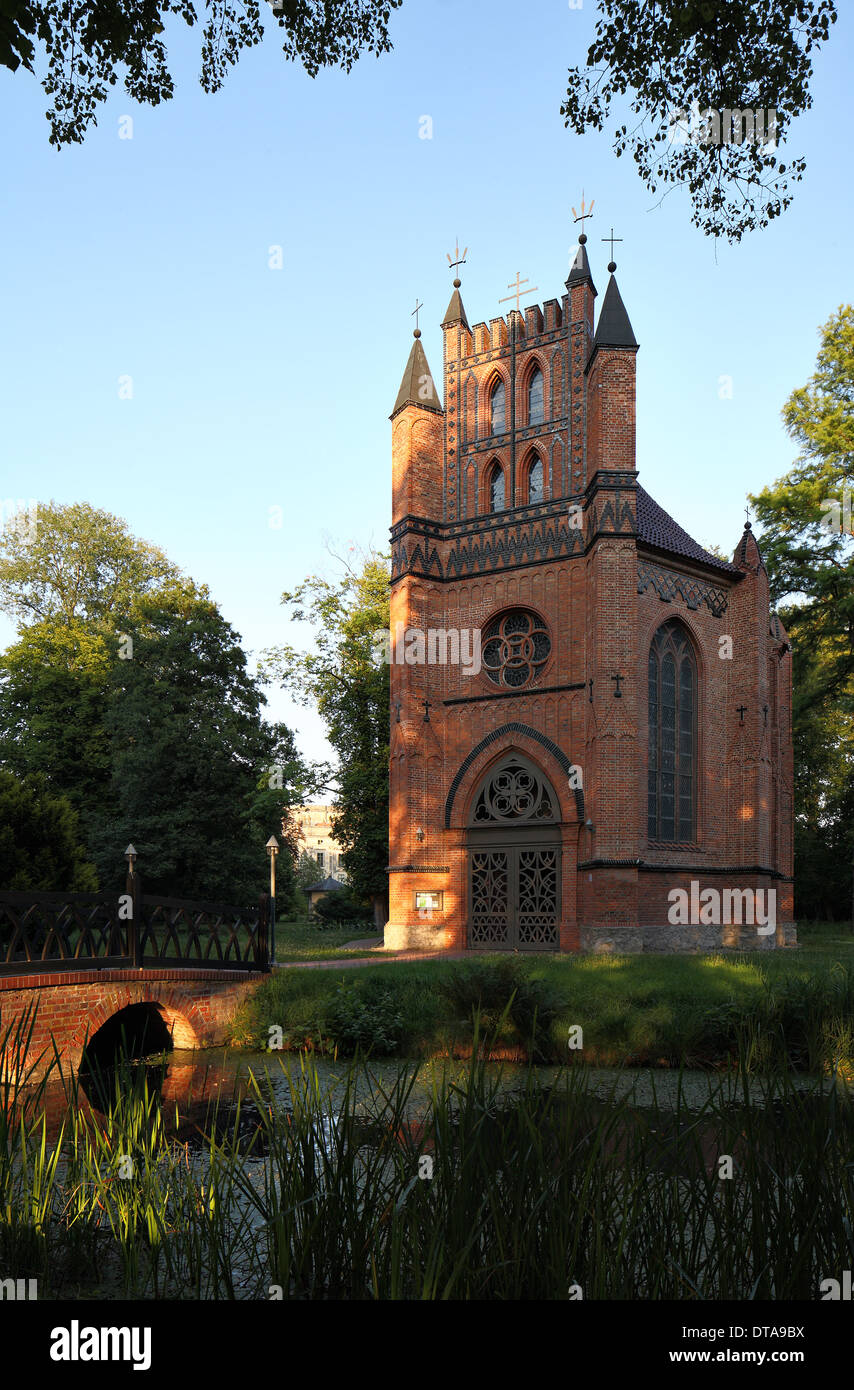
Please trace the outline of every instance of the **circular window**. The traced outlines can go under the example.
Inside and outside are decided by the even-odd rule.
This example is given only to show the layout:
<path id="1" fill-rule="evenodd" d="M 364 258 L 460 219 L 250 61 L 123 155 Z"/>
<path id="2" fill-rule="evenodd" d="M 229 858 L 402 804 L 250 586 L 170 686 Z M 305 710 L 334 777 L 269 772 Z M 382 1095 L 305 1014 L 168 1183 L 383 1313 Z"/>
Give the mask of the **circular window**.
<path id="1" fill-rule="evenodd" d="M 493 620 L 482 633 L 482 667 L 489 680 L 496 685 L 508 688 L 521 688 L 540 671 L 548 659 L 551 648 L 550 638 L 541 619 L 530 610 L 514 609 Z"/>

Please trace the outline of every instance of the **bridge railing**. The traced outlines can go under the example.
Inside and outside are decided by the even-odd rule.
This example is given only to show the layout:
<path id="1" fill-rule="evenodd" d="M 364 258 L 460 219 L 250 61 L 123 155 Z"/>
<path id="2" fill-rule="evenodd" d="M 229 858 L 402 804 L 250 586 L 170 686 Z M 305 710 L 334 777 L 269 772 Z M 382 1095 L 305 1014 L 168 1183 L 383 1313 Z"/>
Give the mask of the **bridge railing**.
<path id="1" fill-rule="evenodd" d="M 229 905 L 142 894 L 133 890 L 128 893 L 54 893 L 0 892 L 0 975 L 61 972 L 96 968 L 181 967 L 268 970 L 270 957 L 270 900 L 264 895 L 256 908 L 243 909 Z"/>

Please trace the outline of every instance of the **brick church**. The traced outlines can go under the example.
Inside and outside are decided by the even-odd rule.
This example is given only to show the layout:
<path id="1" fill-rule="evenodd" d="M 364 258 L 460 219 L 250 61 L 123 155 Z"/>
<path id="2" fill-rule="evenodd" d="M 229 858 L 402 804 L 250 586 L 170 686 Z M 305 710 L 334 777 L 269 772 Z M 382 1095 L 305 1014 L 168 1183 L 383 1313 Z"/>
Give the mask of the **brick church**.
<path id="1" fill-rule="evenodd" d="M 796 945 L 792 913 L 793 793 L 790 643 L 770 604 L 767 574 L 748 521 L 729 562 L 706 551 L 640 486 L 635 457 L 636 339 L 611 265 L 600 312 L 583 235 L 562 297 L 469 327 L 458 278 L 444 319 L 443 405 L 417 330 L 393 412 L 389 922 L 386 947 L 443 950 L 640 952 Z"/>

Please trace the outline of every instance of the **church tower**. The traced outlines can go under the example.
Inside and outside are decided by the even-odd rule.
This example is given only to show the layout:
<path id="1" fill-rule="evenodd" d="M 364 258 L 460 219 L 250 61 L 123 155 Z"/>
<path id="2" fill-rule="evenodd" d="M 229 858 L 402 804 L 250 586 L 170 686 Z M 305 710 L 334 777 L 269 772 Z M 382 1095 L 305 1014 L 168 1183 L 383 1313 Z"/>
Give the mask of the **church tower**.
<path id="1" fill-rule="evenodd" d="M 457 278 L 444 320 L 442 399 L 417 330 L 392 414 L 393 497 L 391 635 L 390 839 L 388 947 L 439 950 L 597 951 L 696 950 L 793 944 L 791 660 L 787 635 L 768 605 L 768 580 L 749 523 L 730 563 L 705 551 L 641 488 L 635 465 L 636 338 L 611 264 L 597 321 L 595 289 L 583 233 L 562 297 L 520 309 L 506 315 L 469 326 Z"/>

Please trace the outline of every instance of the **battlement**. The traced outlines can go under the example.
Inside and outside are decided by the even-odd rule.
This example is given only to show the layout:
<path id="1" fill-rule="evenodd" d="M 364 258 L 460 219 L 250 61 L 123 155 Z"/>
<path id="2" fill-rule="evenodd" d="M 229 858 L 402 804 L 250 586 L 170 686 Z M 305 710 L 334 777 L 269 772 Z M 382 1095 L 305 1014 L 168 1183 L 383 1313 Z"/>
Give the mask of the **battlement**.
<path id="1" fill-rule="evenodd" d="M 509 345 L 514 319 L 517 342 L 539 336 L 545 332 L 559 331 L 564 325 L 564 311 L 558 299 L 550 299 L 541 306 L 535 304 L 526 306 L 520 311 L 510 310 L 506 316 L 496 316 L 485 322 L 476 323 L 471 330 L 471 345 L 474 355 L 505 348 Z M 444 331 L 451 331 L 454 325 L 449 325 Z"/>

